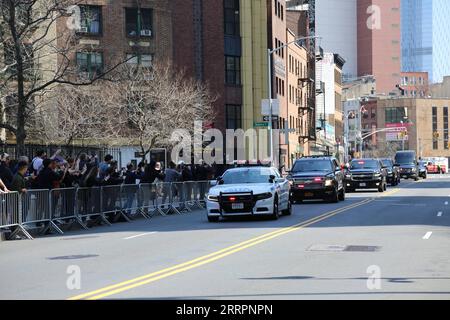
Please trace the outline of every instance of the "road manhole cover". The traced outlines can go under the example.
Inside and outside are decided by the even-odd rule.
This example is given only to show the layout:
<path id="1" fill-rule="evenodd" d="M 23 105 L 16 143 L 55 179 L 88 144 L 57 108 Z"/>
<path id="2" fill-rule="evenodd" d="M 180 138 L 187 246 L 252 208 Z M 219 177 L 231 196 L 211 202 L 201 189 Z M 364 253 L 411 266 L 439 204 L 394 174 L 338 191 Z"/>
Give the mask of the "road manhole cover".
<path id="1" fill-rule="evenodd" d="M 64 241 L 76 240 L 89 239 L 93 238 L 97 238 L 100 236 L 82 236 L 78 237 L 66 238 L 60 239 Z"/>
<path id="2" fill-rule="evenodd" d="M 306 250 L 309 251 L 326 251 L 337 252 L 341 252 L 345 250 L 346 246 L 340 245 L 325 245 L 319 244 L 317 245 L 313 245 Z"/>
<path id="3" fill-rule="evenodd" d="M 85 255 L 72 255 L 64 256 L 52 257 L 46 258 L 49 260 L 74 260 L 81 259 L 94 258 L 100 256 L 98 255 L 92 254 L 89 254 Z"/>
<path id="4" fill-rule="evenodd" d="M 377 246 L 354 245 L 330 245 L 316 244 L 318 245 L 313 245 L 308 248 L 307 251 L 329 252 L 376 252 L 378 251 L 382 248 Z"/>
<path id="5" fill-rule="evenodd" d="M 380 250 L 380 247 L 376 246 L 371 246 L 353 245 L 349 245 L 351 246 L 347 246 L 344 251 L 349 252 L 376 252 Z"/>

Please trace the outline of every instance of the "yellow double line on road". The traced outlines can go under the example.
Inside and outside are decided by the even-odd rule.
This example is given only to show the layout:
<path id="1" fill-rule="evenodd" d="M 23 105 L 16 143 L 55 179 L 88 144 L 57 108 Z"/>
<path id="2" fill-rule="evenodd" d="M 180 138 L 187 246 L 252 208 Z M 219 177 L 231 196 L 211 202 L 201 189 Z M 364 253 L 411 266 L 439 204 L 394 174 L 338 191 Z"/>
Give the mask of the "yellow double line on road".
<path id="1" fill-rule="evenodd" d="M 148 284 L 171 276 L 180 273 L 208 264 L 228 256 L 259 244 L 292 232 L 309 226 L 329 218 L 346 211 L 362 206 L 374 201 L 376 199 L 370 198 L 354 204 L 334 210 L 292 226 L 279 229 L 274 231 L 245 241 L 237 244 L 198 258 L 158 271 L 96 290 L 69 298 L 68 300 L 79 300 L 84 299 L 91 300 L 95 300 L 104 298 Z M 394 190 L 383 195 L 387 196 L 399 191 L 399 189 Z"/>

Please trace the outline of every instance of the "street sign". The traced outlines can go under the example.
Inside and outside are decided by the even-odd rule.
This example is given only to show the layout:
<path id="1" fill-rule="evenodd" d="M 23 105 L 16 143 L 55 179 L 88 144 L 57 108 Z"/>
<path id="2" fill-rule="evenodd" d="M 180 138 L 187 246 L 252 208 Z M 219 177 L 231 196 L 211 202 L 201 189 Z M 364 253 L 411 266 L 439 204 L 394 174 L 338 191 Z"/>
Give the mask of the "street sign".
<path id="1" fill-rule="evenodd" d="M 263 116 L 263 121 L 268 122 L 270 121 L 270 116 Z M 272 121 L 277 121 L 279 120 L 279 116 L 272 116 Z"/>
<path id="2" fill-rule="evenodd" d="M 261 105 L 262 116 L 263 115 L 270 115 L 270 108 L 269 99 L 263 99 Z M 277 115 L 277 117 L 280 113 L 280 104 L 278 99 L 272 99 L 272 115 Z"/>
<path id="3" fill-rule="evenodd" d="M 267 122 L 255 122 L 254 125 L 255 128 L 265 127 L 269 127 L 269 123 Z"/>

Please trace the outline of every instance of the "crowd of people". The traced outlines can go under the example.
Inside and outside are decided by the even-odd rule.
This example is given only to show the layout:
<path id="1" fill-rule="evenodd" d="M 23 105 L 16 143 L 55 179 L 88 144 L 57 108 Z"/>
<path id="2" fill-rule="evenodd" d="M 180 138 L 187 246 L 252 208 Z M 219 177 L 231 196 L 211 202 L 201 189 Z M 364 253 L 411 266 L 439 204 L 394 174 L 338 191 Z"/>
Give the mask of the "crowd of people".
<path id="1" fill-rule="evenodd" d="M 117 161 L 109 153 L 100 161 L 98 156 L 82 153 L 76 158 L 62 156 L 61 149 L 49 158 L 45 151 L 41 150 L 36 153 L 34 158 L 30 160 L 24 156 L 12 160 L 8 154 L 2 153 L 0 160 L 0 193 L 15 191 L 21 193 L 26 193 L 28 189 L 49 189 L 79 187 L 88 187 L 128 184 L 126 185 L 148 184 L 160 182 L 204 181 L 214 179 L 215 171 L 212 167 L 204 163 L 195 165 L 188 165 L 182 162 L 176 164 L 171 161 L 165 169 L 161 163 L 152 160 L 140 162 L 136 167 L 131 163 L 127 164 L 126 168 L 119 168 Z"/>

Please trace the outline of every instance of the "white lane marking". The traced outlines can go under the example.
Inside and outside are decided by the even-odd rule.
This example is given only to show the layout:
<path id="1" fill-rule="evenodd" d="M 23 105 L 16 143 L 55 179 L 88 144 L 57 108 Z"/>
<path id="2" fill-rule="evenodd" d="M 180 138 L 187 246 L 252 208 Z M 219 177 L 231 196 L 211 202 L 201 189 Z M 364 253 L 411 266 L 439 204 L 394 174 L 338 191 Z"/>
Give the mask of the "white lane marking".
<path id="1" fill-rule="evenodd" d="M 437 216 L 440 217 L 442 217 L 443 212 L 438 212 Z"/>
<path id="2" fill-rule="evenodd" d="M 430 239 L 430 238 L 432 234 L 432 232 L 427 232 L 423 238 L 421 239 L 426 240 Z"/>
<path id="3" fill-rule="evenodd" d="M 132 236 L 125 238 L 124 239 L 124 240 L 128 240 L 144 236 L 154 234 L 157 232 L 150 232 L 148 233 L 144 233 Z"/>

